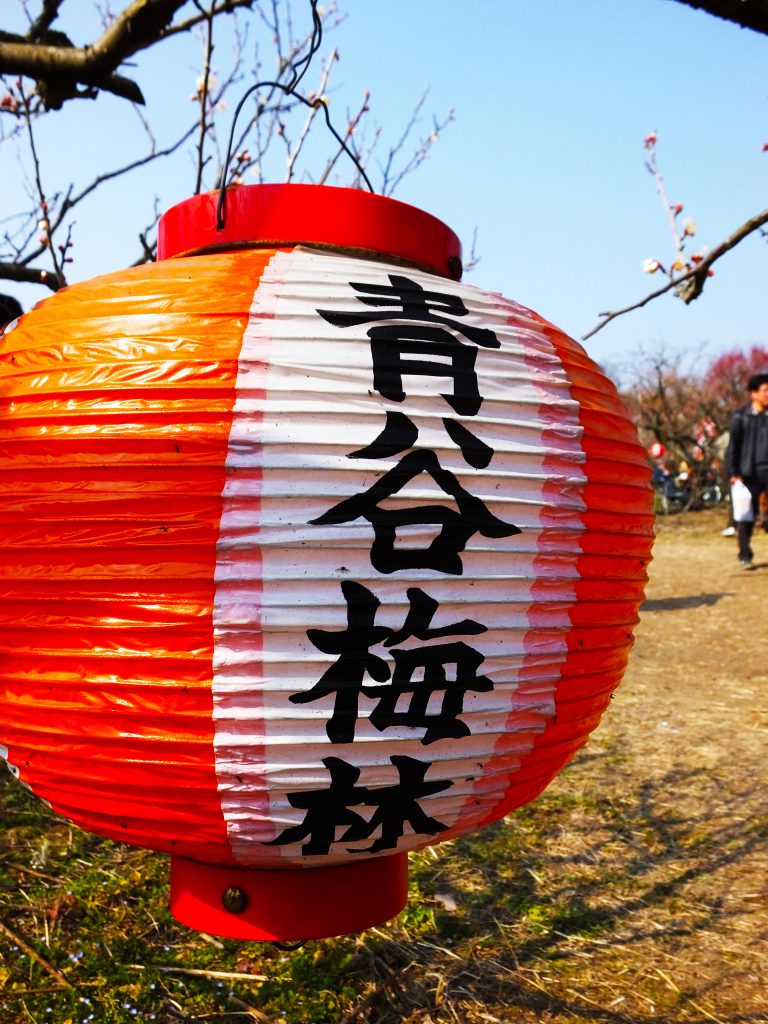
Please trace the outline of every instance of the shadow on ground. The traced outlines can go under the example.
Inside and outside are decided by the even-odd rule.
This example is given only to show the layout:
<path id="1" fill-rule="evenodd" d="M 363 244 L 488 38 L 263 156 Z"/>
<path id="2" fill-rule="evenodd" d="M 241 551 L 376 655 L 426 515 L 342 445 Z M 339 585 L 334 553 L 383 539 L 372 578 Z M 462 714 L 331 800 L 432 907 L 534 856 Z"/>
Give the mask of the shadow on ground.
<path id="1" fill-rule="evenodd" d="M 641 612 L 654 612 L 687 609 L 693 609 L 701 607 L 710 607 L 715 605 L 724 598 L 734 596 L 733 592 L 721 592 L 646 600 L 641 607 Z"/>

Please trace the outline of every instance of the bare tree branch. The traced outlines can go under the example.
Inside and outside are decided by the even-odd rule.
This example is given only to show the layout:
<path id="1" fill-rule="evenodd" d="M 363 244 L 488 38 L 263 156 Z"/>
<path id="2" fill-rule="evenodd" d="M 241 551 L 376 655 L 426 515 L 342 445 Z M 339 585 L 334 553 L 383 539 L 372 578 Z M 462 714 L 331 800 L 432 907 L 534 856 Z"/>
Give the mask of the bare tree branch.
<path id="1" fill-rule="evenodd" d="M 711 267 L 718 259 L 737 245 L 750 234 L 768 223 L 768 208 L 746 221 L 721 243 L 710 251 L 695 267 L 671 280 L 663 287 L 651 293 L 638 302 L 618 310 L 600 313 L 601 321 L 591 330 L 582 336 L 582 340 L 586 340 L 593 336 L 615 318 L 640 308 L 674 288 L 687 305 L 697 298 L 702 292 Z"/>
<path id="2" fill-rule="evenodd" d="M 39 39 L 47 32 L 51 25 L 58 15 L 62 0 L 43 0 L 40 13 L 35 21 L 31 24 L 26 37 L 31 41 L 35 41 Z"/>
<path id="3" fill-rule="evenodd" d="M 371 94 L 366 90 L 361 104 L 357 112 L 354 116 L 348 116 L 348 123 L 344 138 L 345 143 L 350 142 L 362 119 L 369 111 L 369 99 Z M 327 180 L 333 168 L 344 151 L 344 146 L 339 146 L 338 150 L 328 162 L 324 171 L 318 180 L 318 184 L 324 184 Z M 356 150 L 355 153 L 359 161 L 359 155 Z M 355 181 L 359 181 L 359 177 Z"/>
<path id="4" fill-rule="evenodd" d="M 325 103 L 324 95 L 327 88 L 330 75 L 333 65 L 338 59 L 338 53 L 335 48 L 327 60 L 323 70 L 316 95 L 317 103 L 308 109 L 304 124 L 295 145 L 289 145 L 288 149 L 285 181 L 289 182 L 293 177 L 295 165 L 315 117 L 320 109 L 320 105 Z"/>
<path id="5" fill-rule="evenodd" d="M 676 0 L 695 9 L 704 11 L 715 16 L 763 34 L 768 34 L 768 4 L 763 0 Z"/>
<path id="6" fill-rule="evenodd" d="M 185 33 L 208 19 L 208 11 L 192 16 L 184 21 L 168 26 L 161 34 L 159 39 L 166 39 L 172 36 Z M 220 0 L 220 2 L 214 3 L 210 15 L 215 18 L 222 14 L 228 14 L 237 8 L 252 8 L 254 0 Z"/>
<path id="7" fill-rule="evenodd" d="M 70 47 L 11 41 L 0 41 L 0 74 L 9 73 L 26 76 L 36 81 L 39 93 L 47 109 L 59 109 L 67 100 L 77 98 L 92 98 L 95 94 L 94 90 L 103 90 L 137 103 L 144 104 L 144 98 L 138 85 L 129 79 L 94 68 L 86 61 L 87 50 Z M 78 85 L 88 86 L 85 91 L 78 89 Z"/>
<path id="8" fill-rule="evenodd" d="M 177 10 L 185 4 L 186 0 L 133 0 L 123 12 L 117 16 L 97 41 L 80 52 L 87 54 L 87 62 L 93 67 L 106 72 L 112 72 L 127 58 L 156 43 L 170 24 Z"/>
<path id="9" fill-rule="evenodd" d="M 0 72 L 25 75 L 35 80 L 42 99 L 48 109 L 59 109 L 66 100 L 83 96 L 77 85 L 109 91 L 137 103 L 145 103 L 140 88 L 132 81 L 115 74 L 116 68 L 130 56 L 156 43 L 186 0 L 133 0 L 94 43 L 84 47 L 75 47 L 65 39 L 56 43 L 17 41 L 6 32 L 0 42 Z M 58 4 L 48 4 L 45 16 L 41 15 L 43 26 Z"/>
<path id="10" fill-rule="evenodd" d="M 54 269 L 54 274 L 60 286 L 66 285 L 66 281 L 54 247 L 53 234 L 46 194 L 42 183 L 40 165 L 35 140 L 29 103 L 26 93 L 22 87 L 20 91 L 24 109 L 30 149 L 33 163 L 35 182 L 39 203 L 41 218 L 40 223 L 44 233 L 40 242 L 49 250 Z"/>
<path id="11" fill-rule="evenodd" d="M 52 291 L 58 291 L 62 283 L 49 271 L 42 268 L 37 268 L 17 263 L 0 262 L 0 279 L 46 286 Z"/>
<path id="12" fill-rule="evenodd" d="M 194 193 L 198 194 L 201 190 L 204 169 L 208 158 L 205 155 L 205 144 L 210 126 L 208 119 L 208 110 L 212 69 L 211 65 L 213 50 L 213 33 L 214 21 L 213 4 L 210 10 L 205 10 L 199 0 L 194 0 L 196 6 L 205 22 L 205 35 L 204 68 L 202 79 L 198 89 L 198 99 L 200 110 L 199 131 L 197 149 L 197 169 Z"/>
<path id="13" fill-rule="evenodd" d="M 391 196 L 404 178 L 418 168 L 427 158 L 433 144 L 438 140 L 443 129 L 454 120 L 454 111 L 450 110 L 446 118 L 441 123 L 433 117 L 433 128 L 429 135 L 420 141 L 419 145 L 401 169 L 395 173 L 394 168 L 395 160 L 401 152 L 417 123 L 429 91 L 425 90 L 415 106 L 399 140 L 390 148 L 386 162 L 382 172 L 382 194 Z"/>
<path id="14" fill-rule="evenodd" d="M 189 128 L 173 143 L 161 150 L 154 149 L 149 153 L 123 166 L 98 176 L 87 186 L 74 196 L 65 198 L 59 218 L 54 226 L 54 229 L 63 217 L 91 193 L 104 183 L 124 175 L 138 168 L 157 160 L 173 154 L 192 136 L 198 126 L 194 124 Z"/>

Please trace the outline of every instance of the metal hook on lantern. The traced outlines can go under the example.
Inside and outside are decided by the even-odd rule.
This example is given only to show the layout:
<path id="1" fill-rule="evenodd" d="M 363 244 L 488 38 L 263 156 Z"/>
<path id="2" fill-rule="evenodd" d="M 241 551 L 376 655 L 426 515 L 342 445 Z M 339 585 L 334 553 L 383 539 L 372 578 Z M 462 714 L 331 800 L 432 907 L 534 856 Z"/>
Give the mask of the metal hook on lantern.
<path id="1" fill-rule="evenodd" d="M 226 181 L 232 154 L 232 149 L 237 121 L 245 102 L 258 90 L 267 86 L 276 88 L 288 96 L 292 96 L 311 109 L 322 109 L 327 127 L 342 149 L 352 160 L 371 193 L 376 192 L 358 158 L 331 123 L 330 116 L 326 102 L 321 97 L 311 100 L 296 91 L 297 87 L 307 71 L 312 58 L 319 48 L 322 40 L 322 23 L 317 8 L 317 0 L 310 0 L 313 22 L 313 28 L 308 53 L 302 58 L 291 65 L 292 77 L 288 84 L 267 80 L 258 82 L 248 88 L 236 107 L 228 140 L 227 148 L 220 181 L 217 209 L 217 231 L 223 231 L 226 220 Z"/>
<path id="2" fill-rule="evenodd" d="M 280 951 L 289 952 L 297 951 L 307 944 L 307 940 L 299 940 L 291 942 L 281 941 L 275 941 L 271 943 L 272 946 Z"/>

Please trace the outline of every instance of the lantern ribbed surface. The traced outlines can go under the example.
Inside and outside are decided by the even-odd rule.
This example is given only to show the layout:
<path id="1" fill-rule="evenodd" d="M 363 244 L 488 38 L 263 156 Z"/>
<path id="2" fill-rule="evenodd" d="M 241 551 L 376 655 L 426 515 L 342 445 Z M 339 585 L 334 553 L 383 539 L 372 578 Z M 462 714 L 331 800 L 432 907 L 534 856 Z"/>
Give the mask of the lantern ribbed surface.
<path id="1" fill-rule="evenodd" d="M 652 519 L 646 458 L 616 390 L 578 345 L 532 312 L 498 295 L 383 261 L 297 247 L 178 258 L 75 285 L 42 303 L 2 338 L 2 499 L 0 747 L 17 777 L 84 829 L 206 863 L 261 868 L 322 867 L 396 854 L 464 834 L 535 798 L 595 728 L 624 670 L 650 558 Z"/>

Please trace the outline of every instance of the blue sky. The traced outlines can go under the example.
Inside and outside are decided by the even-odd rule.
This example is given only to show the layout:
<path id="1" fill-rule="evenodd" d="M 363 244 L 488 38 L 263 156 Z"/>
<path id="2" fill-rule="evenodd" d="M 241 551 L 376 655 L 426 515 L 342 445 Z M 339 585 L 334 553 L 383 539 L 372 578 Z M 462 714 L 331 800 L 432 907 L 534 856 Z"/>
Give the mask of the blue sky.
<path id="1" fill-rule="evenodd" d="M 330 93 L 332 116 L 341 127 L 367 87 L 385 141 L 394 142 L 424 88 L 431 90 L 417 131 L 428 134 L 431 114 L 456 113 L 425 164 L 403 182 L 395 197 L 434 213 L 458 232 L 468 249 L 475 229 L 480 263 L 466 280 L 530 306 L 577 338 L 594 326 L 600 311 L 631 303 L 662 282 L 641 272 L 644 257 L 669 261 L 672 244 L 652 179 L 644 168 L 643 138 L 653 129 L 659 134 L 658 157 L 672 202 L 680 201 L 699 226 L 695 246 L 714 246 L 752 214 L 766 207 L 768 162 L 768 39 L 668 0 L 348 0 L 346 21 L 325 38 L 323 52 L 335 45 L 341 54 Z M 669 296 L 614 322 L 584 345 L 594 358 L 615 368 L 627 363 L 640 347 L 710 354 L 767 341 L 768 242 L 755 235 L 718 264 L 703 296 L 688 308 Z M 156 196 L 162 209 L 188 196 L 194 179 L 189 155 L 163 166 L 155 165 L 102 190 L 76 217 L 73 280 L 120 268 L 137 258 L 136 237 Z M 46 188 L 52 189 L 72 178 L 84 183 L 136 151 L 141 129 L 124 102 L 106 96 L 95 103 L 74 104 L 39 125 Z M 195 41 L 178 39 L 139 59 L 133 73 L 142 85 L 160 144 L 189 116 L 199 54 Z M 17 209 L 22 172 L 11 146 L 0 146 L 1 218 Z M 83 13 L 90 5 L 70 2 L 81 20 L 63 18 L 60 26 L 79 44 L 92 34 Z M 230 41 L 221 38 L 213 63 L 223 69 Z M 15 288 L 26 305 L 44 293 Z M 315 145 L 327 145 L 319 123 Z M 296 21 L 306 15 L 298 3 Z"/>

